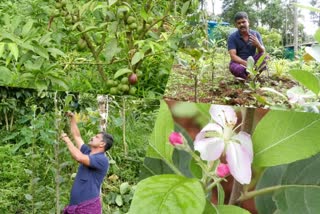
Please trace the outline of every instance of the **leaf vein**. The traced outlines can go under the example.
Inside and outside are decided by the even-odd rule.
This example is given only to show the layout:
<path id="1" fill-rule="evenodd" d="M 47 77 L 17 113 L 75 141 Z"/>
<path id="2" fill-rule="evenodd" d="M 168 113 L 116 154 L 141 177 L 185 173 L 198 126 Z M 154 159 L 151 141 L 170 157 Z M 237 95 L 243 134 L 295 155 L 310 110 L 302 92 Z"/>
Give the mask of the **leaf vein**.
<path id="1" fill-rule="evenodd" d="M 292 138 L 293 137 L 299 133 L 310 127 L 314 124 L 320 121 L 320 119 L 318 119 L 314 121 L 313 122 L 297 131 L 286 137 L 282 139 L 277 142 L 276 142 L 268 147 L 267 147 L 264 149 L 256 153 L 255 156 L 257 156 L 262 153 L 284 142 L 288 139 Z"/>

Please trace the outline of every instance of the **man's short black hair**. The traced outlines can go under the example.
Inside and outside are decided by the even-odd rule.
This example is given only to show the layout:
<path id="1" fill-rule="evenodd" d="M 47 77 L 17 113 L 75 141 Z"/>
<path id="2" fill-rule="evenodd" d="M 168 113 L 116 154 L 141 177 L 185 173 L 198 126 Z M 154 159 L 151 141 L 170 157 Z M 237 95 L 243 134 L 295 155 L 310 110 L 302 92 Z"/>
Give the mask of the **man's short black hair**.
<path id="1" fill-rule="evenodd" d="M 240 11 L 242 12 L 237 12 L 234 17 L 234 20 L 235 22 L 240 19 L 247 19 L 248 21 L 248 16 L 246 12 Z"/>
<path id="2" fill-rule="evenodd" d="M 112 146 L 113 144 L 113 140 L 114 142 L 112 135 L 109 134 L 103 131 L 99 133 L 102 134 L 102 141 L 106 143 L 105 146 L 105 151 L 109 150 Z"/>

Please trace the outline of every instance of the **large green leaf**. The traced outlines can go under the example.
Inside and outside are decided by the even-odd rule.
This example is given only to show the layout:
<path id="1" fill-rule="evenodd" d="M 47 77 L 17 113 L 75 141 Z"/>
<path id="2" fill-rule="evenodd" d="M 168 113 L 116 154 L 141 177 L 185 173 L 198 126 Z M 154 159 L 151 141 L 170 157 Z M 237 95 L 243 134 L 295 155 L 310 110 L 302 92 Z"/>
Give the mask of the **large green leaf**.
<path id="1" fill-rule="evenodd" d="M 34 20 L 28 20 L 30 21 L 26 21 L 28 22 L 23 26 L 21 34 L 24 36 L 27 36 L 30 31 L 32 27 L 34 22 L 32 21 Z"/>
<path id="2" fill-rule="evenodd" d="M 316 32 L 314 36 L 315 40 L 319 43 L 320 43 L 320 27 Z"/>
<path id="3" fill-rule="evenodd" d="M 295 200 L 295 203 L 299 204 L 299 207 L 306 208 L 304 204 L 308 204 L 308 208 L 311 210 L 318 206 L 317 204 L 312 204 L 315 198 L 309 198 L 309 194 L 313 194 L 318 192 L 320 187 L 320 154 L 318 154 L 310 158 L 294 162 L 294 163 L 272 167 L 267 169 L 263 174 L 262 178 L 257 185 L 256 189 L 262 189 L 267 187 L 278 186 L 282 186 L 280 190 L 256 197 L 256 206 L 259 213 L 264 214 L 272 213 L 280 208 L 280 213 L 287 213 L 283 208 L 285 204 L 292 206 L 292 200 Z M 290 213 L 300 213 L 298 212 L 292 212 Z M 305 212 L 299 212 L 302 213 L 307 213 Z"/>
<path id="4" fill-rule="evenodd" d="M 205 209 L 203 213 L 201 214 L 251 214 L 248 211 L 237 206 L 229 205 L 213 205 L 208 201 L 207 201 Z"/>
<path id="5" fill-rule="evenodd" d="M 5 47 L 6 43 L 0 42 L 0 58 L 1 58 L 4 52 Z"/>
<path id="6" fill-rule="evenodd" d="M 188 1 L 184 3 L 181 10 L 181 14 L 184 15 L 185 15 L 190 5 L 190 1 Z"/>
<path id="7" fill-rule="evenodd" d="M 276 213 L 279 214 L 288 214 L 315 213 L 313 214 L 319 213 L 320 209 L 320 205 L 319 201 L 320 197 L 320 186 L 308 186 L 304 187 L 290 187 L 278 192 L 274 195 L 274 200 L 276 201 L 277 207 Z"/>
<path id="8" fill-rule="evenodd" d="M 174 175 L 158 175 L 146 179 L 139 182 L 133 198 L 129 212 L 129 214 L 175 214 L 198 213 L 202 213 L 204 209 L 206 201 L 204 191 L 202 186 L 197 179 L 186 178 L 182 176 Z"/>
<path id="9" fill-rule="evenodd" d="M 182 172 L 184 176 L 189 177 L 194 177 L 192 173 L 191 172 L 190 164 L 192 159 L 190 154 L 185 151 L 175 149 L 172 157 L 173 162 L 178 169 Z M 191 137 L 189 135 L 186 130 L 177 124 L 175 124 L 175 131 L 180 132 L 185 138 L 190 147 L 193 148 L 193 141 Z"/>
<path id="10" fill-rule="evenodd" d="M 281 184 L 281 180 L 284 173 L 288 166 L 289 165 L 280 165 L 278 166 L 272 167 L 267 169 L 263 174 L 263 175 L 258 183 L 256 187 L 257 190 L 262 189 L 267 187 L 276 186 L 280 184 Z M 266 214 L 273 213 L 276 209 L 276 205 L 272 199 L 273 195 L 273 193 L 268 193 L 270 194 L 266 194 L 259 196 L 255 197 L 255 203 L 259 214 Z"/>
<path id="11" fill-rule="evenodd" d="M 0 83 L 3 85 L 9 85 L 12 79 L 12 75 L 10 70 L 7 68 L 3 66 L 1 66 L 0 69 Z"/>
<path id="12" fill-rule="evenodd" d="M 141 167 L 139 178 L 139 180 L 141 180 L 151 176 L 163 174 L 172 174 L 174 173 L 170 167 L 162 160 L 148 157 L 145 157 L 143 165 Z"/>
<path id="13" fill-rule="evenodd" d="M 128 73 L 132 73 L 132 70 L 131 70 L 127 68 L 121 68 L 123 69 L 119 69 L 114 75 L 114 79 L 115 79 L 123 75 Z"/>
<path id="14" fill-rule="evenodd" d="M 144 53 L 142 52 L 136 52 L 133 57 L 131 61 L 131 64 L 134 65 L 144 58 Z"/>
<path id="15" fill-rule="evenodd" d="M 109 63 L 113 58 L 116 54 L 120 53 L 121 49 L 121 48 L 118 47 L 118 43 L 116 39 L 111 39 L 111 40 L 106 46 L 106 50 L 105 54 L 106 62 Z"/>
<path id="16" fill-rule="evenodd" d="M 292 162 L 298 160 L 307 158 L 319 152 L 320 150 L 319 136 L 320 124 L 320 115 L 318 114 L 284 111 L 279 111 L 273 110 L 268 113 L 259 123 L 256 128 L 253 135 L 254 157 L 254 165 L 259 166 L 273 166 Z"/>
<path id="17" fill-rule="evenodd" d="M 317 95 L 319 94 L 320 90 L 320 82 L 318 78 L 313 74 L 308 71 L 302 70 L 291 70 L 289 73 L 298 81 L 302 84 L 307 88 L 313 92 Z"/>
<path id="18" fill-rule="evenodd" d="M 19 50 L 17 44 L 13 43 L 8 43 L 8 48 L 13 56 L 14 56 L 14 57 L 17 62 L 19 55 Z"/>
<path id="19" fill-rule="evenodd" d="M 237 206 L 227 205 L 220 205 L 216 206 L 217 210 L 216 214 L 250 214 L 250 212 Z"/>
<path id="20" fill-rule="evenodd" d="M 172 159 L 171 159 L 174 147 L 170 144 L 168 139 L 170 134 L 174 131 L 174 123 L 172 118 L 171 113 L 167 105 L 164 101 L 161 101 L 161 103 L 158 115 L 157 114 L 157 118 L 150 140 L 149 145 L 146 156 L 161 159 L 163 159 L 171 163 L 172 163 Z"/>

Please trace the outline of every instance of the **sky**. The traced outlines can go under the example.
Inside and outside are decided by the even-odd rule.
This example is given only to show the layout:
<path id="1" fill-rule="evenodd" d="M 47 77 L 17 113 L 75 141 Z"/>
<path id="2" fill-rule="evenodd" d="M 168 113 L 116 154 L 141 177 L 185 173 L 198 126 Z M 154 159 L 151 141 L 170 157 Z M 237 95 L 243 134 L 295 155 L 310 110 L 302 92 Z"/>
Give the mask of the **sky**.
<path id="1" fill-rule="evenodd" d="M 305 9 L 300 9 L 302 14 L 305 17 L 303 18 L 299 18 L 298 21 L 299 23 L 303 23 L 305 27 L 304 31 L 309 35 L 314 35 L 315 31 L 318 29 L 317 25 L 312 23 L 310 19 L 309 11 Z M 214 9 L 215 15 L 218 15 L 222 13 L 222 0 L 214 0 Z M 298 0 L 298 3 L 309 5 L 310 0 Z M 211 3 L 208 3 L 207 6 L 207 10 L 210 14 L 212 11 L 212 7 Z M 211 2 L 211 0 L 206 0 L 206 2 Z"/>

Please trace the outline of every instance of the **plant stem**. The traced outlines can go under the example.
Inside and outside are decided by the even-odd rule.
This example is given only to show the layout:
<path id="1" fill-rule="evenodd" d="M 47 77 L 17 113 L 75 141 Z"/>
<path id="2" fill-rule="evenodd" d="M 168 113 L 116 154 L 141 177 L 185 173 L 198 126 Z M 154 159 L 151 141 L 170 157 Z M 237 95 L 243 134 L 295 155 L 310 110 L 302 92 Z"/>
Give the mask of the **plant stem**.
<path id="1" fill-rule="evenodd" d="M 34 157 L 35 159 L 34 149 L 35 151 L 35 132 L 34 128 L 35 124 L 34 124 L 36 120 L 36 108 L 33 113 L 32 133 L 32 138 L 31 155 L 31 165 L 32 169 L 31 180 L 31 186 L 32 204 L 32 212 L 33 214 L 35 213 L 34 206 L 34 199 L 35 195 L 34 186 L 35 168 Z"/>
<path id="2" fill-rule="evenodd" d="M 194 79 L 195 83 L 195 90 L 194 99 L 197 104 L 198 101 L 197 91 L 198 81 L 198 77 L 196 74 Z"/>
<path id="3" fill-rule="evenodd" d="M 206 189 L 208 192 L 219 183 L 223 180 L 223 178 L 219 178 L 217 179 L 206 188 Z"/>
<path id="4" fill-rule="evenodd" d="M 126 121 L 125 110 L 126 106 L 125 105 L 125 99 L 126 98 L 122 97 L 122 105 L 123 103 L 122 110 L 122 115 L 123 121 L 122 126 L 123 130 L 122 134 L 123 132 L 123 137 L 124 151 L 126 157 L 128 152 L 127 149 L 128 151 L 128 146 L 126 142 L 126 124 L 125 126 Z"/>
<path id="5" fill-rule="evenodd" d="M 243 193 L 237 200 L 238 201 L 244 201 L 252 198 L 257 196 L 266 194 L 279 190 L 284 189 L 290 187 L 305 187 L 305 185 L 276 185 L 278 186 L 274 186 L 261 189 L 253 191 Z"/>

